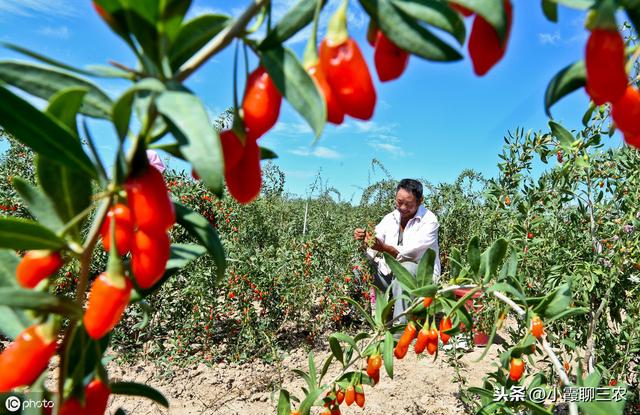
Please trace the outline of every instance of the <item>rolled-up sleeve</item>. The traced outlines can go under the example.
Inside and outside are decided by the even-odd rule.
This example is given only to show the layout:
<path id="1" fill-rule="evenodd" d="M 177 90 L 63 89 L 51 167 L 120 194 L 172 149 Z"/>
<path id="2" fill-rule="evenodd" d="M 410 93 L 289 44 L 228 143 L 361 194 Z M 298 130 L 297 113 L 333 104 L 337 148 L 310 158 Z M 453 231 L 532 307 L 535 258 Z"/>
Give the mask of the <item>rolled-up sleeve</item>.
<path id="1" fill-rule="evenodd" d="M 397 249 L 399 253 L 396 258 L 399 261 L 405 261 L 418 262 L 421 257 L 423 256 L 427 249 L 432 249 L 438 253 L 438 235 L 439 223 L 436 221 L 428 221 L 430 222 L 421 223 L 417 233 L 411 241 L 405 241 L 402 246 L 398 246 Z"/>

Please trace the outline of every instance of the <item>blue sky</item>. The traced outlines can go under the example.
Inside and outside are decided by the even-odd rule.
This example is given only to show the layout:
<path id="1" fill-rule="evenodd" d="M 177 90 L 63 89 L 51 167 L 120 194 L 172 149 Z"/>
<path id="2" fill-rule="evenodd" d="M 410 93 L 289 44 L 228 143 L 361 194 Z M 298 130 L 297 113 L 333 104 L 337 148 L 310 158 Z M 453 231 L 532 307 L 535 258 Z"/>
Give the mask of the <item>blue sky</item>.
<path id="1" fill-rule="evenodd" d="M 514 0 L 514 23 L 506 57 L 483 78 L 474 76 L 469 59 L 453 63 L 432 63 L 412 56 L 407 70 L 400 80 L 384 84 L 378 83 L 372 60 L 373 52 L 364 39 L 368 19 L 356 1 L 352 2 L 349 18 L 349 32 L 360 44 L 376 82 L 378 102 L 374 116 L 368 123 L 349 119 L 340 127 L 328 125 L 318 143 L 312 148 L 313 136 L 303 120 L 287 104 L 283 105 L 279 122 L 274 129 L 261 139 L 261 145 L 275 150 L 280 156 L 276 163 L 286 172 L 286 187 L 289 192 L 304 195 L 320 169 L 329 186 L 337 188 L 346 200 L 359 195 L 358 187 L 367 186 L 372 157 L 380 160 L 395 178 L 424 177 L 433 182 L 452 181 L 464 168 L 472 168 L 488 176 L 496 175 L 498 158 L 506 131 L 521 128 L 546 131 L 548 121 L 543 108 L 544 89 L 554 74 L 569 63 L 582 58 L 587 33 L 583 26 L 584 12 L 560 7 L 559 24 L 554 24 L 545 20 L 538 1 Z M 0 40 L 16 43 L 73 65 L 105 64 L 111 59 L 130 65 L 136 65 L 132 54 L 94 13 L 88 0 L 0 0 Z M 232 104 L 232 49 L 228 48 L 209 62 L 186 83 L 202 98 L 212 117 Z M 556 104 L 553 116 L 569 128 L 579 128 L 581 117 L 588 105 L 586 93 L 580 91 Z M 189 16 L 212 12 L 238 15 L 249 0 L 194 0 Z M 105 122 L 90 122 L 100 150 L 106 160 L 111 160 L 115 142 L 112 128 Z M 122 81 L 94 80 L 114 99 L 129 85 Z M 300 57 L 308 34 L 307 30 L 291 40 L 288 44 Z M 277 20 L 294 0 L 274 0 L 274 16 Z M 326 27 L 326 20 L 339 1 L 330 0 L 321 20 L 321 37 Z M 0 59 L 19 57 L 10 51 L 1 50 Z M 622 145 L 617 133 L 608 143 L 615 146 Z M 170 167 L 182 169 L 185 165 L 171 160 Z M 472 20 L 467 19 L 468 30 Z M 254 56 L 251 67 L 257 62 Z"/>

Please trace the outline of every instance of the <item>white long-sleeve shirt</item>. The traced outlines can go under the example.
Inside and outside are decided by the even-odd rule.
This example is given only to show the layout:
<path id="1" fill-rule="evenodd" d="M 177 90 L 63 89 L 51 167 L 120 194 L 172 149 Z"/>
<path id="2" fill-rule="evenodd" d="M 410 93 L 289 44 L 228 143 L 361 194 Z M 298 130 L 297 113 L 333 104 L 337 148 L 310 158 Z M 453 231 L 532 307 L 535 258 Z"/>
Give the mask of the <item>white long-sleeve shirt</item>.
<path id="1" fill-rule="evenodd" d="M 400 213 L 397 209 L 385 216 L 375 228 L 376 237 L 386 244 L 392 246 L 397 249 L 399 253 L 395 258 L 399 261 L 409 261 L 418 263 L 424 254 L 428 249 L 432 249 L 436 252 L 436 257 L 434 265 L 434 277 L 438 281 L 441 268 L 439 253 L 438 234 L 439 224 L 435 214 L 421 205 L 413 218 L 408 221 L 405 227 L 403 234 L 402 245 L 398 245 L 398 241 L 400 230 Z M 377 264 L 379 269 L 384 275 L 388 275 L 391 271 L 384 259 L 384 257 L 376 256 L 377 251 L 371 249 L 367 249 L 367 253 Z"/>

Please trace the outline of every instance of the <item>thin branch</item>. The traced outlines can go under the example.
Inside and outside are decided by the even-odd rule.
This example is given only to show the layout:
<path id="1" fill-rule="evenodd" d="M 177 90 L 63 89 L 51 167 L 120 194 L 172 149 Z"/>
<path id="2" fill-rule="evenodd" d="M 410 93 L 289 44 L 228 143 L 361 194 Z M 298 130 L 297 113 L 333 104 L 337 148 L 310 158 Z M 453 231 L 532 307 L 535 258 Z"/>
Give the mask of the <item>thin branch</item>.
<path id="1" fill-rule="evenodd" d="M 526 315 L 526 311 L 524 310 L 519 306 L 512 300 L 500 292 L 496 291 L 492 291 L 492 294 L 497 298 L 502 301 L 506 304 L 510 306 L 519 316 L 519 317 L 523 317 Z"/>
<path id="2" fill-rule="evenodd" d="M 561 380 L 564 385 L 568 387 L 572 385 L 558 358 L 548 342 L 545 335 L 542 339 L 543 350 L 545 351 L 551 360 L 555 370 L 556 370 L 558 376 Z M 576 402 L 569 402 L 569 411 L 570 415 L 578 415 L 578 410 Z"/>
<path id="3" fill-rule="evenodd" d="M 238 37 L 244 32 L 247 25 L 252 19 L 269 0 L 255 0 L 234 23 L 228 26 L 212 39 L 201 49 L 186 62 L 181 66 L 175 77 L 176 80 L 183 81 L 218 52 L 226 47 L 234 38 Z"/>

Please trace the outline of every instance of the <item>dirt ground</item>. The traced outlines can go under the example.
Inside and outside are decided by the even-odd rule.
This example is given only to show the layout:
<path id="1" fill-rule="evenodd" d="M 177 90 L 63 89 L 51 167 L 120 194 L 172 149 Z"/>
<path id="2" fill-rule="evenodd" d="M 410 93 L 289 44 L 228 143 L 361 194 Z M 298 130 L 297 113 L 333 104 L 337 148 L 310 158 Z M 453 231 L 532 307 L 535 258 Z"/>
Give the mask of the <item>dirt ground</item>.
<path id="1" fill-rule="evenodd" d="M 209 367 L 203 364 L 190 369 L 177 369 L 173 378 L 163 378 L 156 376 L 157 371 L 152 362 L 141 362 L 127 368 L 112 362 L 108 369 L 112 381 L 135 381 L 149 384 L 164 393 L 171 405 L 169 411 L 145 398 L 116 396 L 111 398 L 109 410 L 112 415 L 120 406 L 131 414 L 218 414 L 222 415 L 243 414 L 275 414 L 278 396 L 277 385 L 280 378 L 284 379 L 284 387 L 295 395 L 301 396 L 301 387 L 305 382 L 290 371 L 294 369 L 306 369 L 308 357 L 303 350 L 296 350 L 285 357 L 281 366 L 256 363 L 239 365 L 222 363 Z M 457 398 L 458 386 L 451 382 L 455 370 L 443 360 L 443 352 L 435 362 L 431 356 L 417 358 L 412 349 L 403 360 L 394 362 L 394 379 L 389 379 L 382 369 L 380 382 L 375 388 L 365 387 L 366 404 L 363 410 L 354 404 L 350 407 L 341 406 L 342 414 L 391 415 L 406 415 L 415 414 L 442 415 L 465 414 L 464 409 Z M 469 386 L 480 386 L 484 375 L 493 370 L 492 364 L 496 361 L 498 346 L 494 345 L 486 358 L 478 363 L 471 362 L 481 355 L 483 348 L 477 348 L 465 355 L 463 373 L 469 382 Z M 315 351 L 317 363 L 326 357 L 327 351 Z M 312 414 L 320 413 L 320 408 L 315 408 Z"/>

